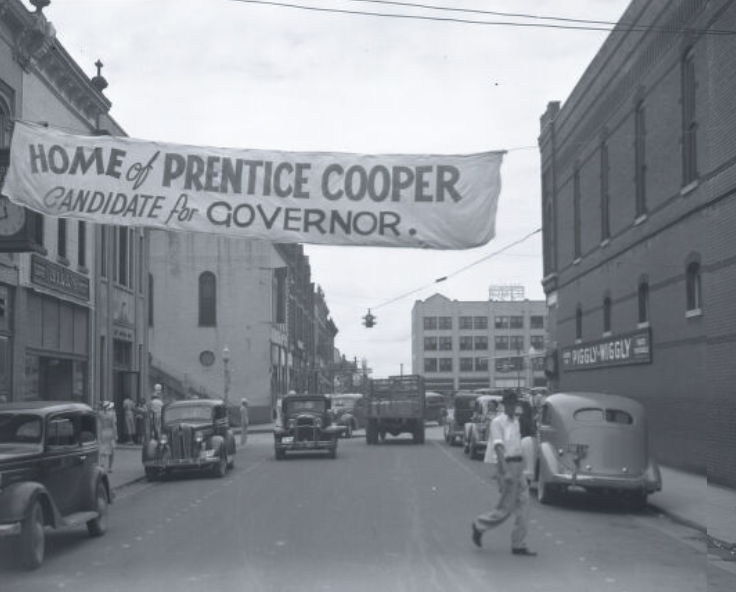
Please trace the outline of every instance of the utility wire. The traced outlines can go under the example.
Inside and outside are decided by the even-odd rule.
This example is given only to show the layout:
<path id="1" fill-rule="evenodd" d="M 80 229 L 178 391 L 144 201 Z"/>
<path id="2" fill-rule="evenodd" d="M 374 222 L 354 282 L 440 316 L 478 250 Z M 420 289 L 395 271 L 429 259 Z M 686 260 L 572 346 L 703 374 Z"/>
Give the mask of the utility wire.
<path id="1" fill-rule="evenodd" d="M 459 269 L 445 276 L 440 277 L 436 279 L 431 283 L 398 296 L 375 306 L 370 307 L 371 310 L 376 310 L 416 293 L 426 289 L 438 283 L 441 283 L 473 267 L 498 255 L 524 242 L 533 236 L 541 232 L 542 228 L 538 228 L 519 239 Z"/>
<path id="2" fill-rule="evenodd" d="M 482 21 L 459 18 L 422 15 L 415 15 L 403 13 L 388 13 L 310 6 L 288 2 L 280 2 L 268 0 L 228 0 L 234 2 L 327 13 L 360 16 L 442 22 L 461 24 L 492 26 L 501 26 L 525 28 L 545 28 L 567 30 L 617 32 L 654 32 L 677 33 L 688 32 L 712 35 L 736 35 L 736 31 L 732 30 L 702 29 L 688 29 L 661 27 L 654 25 L 609 24 L 605 21 L 583 20 L 527 15 L 521 18 L 545 20 L 557 20 L 567 22 L 591 23 L 587 25 L 578 25 L 508 21 Z M 502 15 L 513 16 L 512 13 L 496 13 L 488 11 L 455 8 L 376 0 L 351 0 L 397 5 L 409 8 L 419 8 L 450 12 L 462 12 L 495 16 Z"/>

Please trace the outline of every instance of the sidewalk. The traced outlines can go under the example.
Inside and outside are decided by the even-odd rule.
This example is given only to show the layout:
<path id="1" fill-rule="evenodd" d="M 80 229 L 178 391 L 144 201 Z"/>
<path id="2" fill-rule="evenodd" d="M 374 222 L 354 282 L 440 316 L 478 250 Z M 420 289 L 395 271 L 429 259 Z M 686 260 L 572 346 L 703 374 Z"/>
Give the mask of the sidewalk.
<path id="1" fill-rule="evenodd" d="M 736 553 L 736 491 L 708 483 L 706 477 L 661 466 L 663 489 L 649 497 L 649 506 L 674 520 L 701 531 L 721 547 Z M 141 447 L 137 445 L 117 445 L 111 480 L 113 488 L 119 489 L 145 478 L 141 460 Z M 271 433 L 275 424 L 257 424 L 249 428 L 249 434 Z M 236 428 L 236 437 L 239 442 L 239 430 Z"/>

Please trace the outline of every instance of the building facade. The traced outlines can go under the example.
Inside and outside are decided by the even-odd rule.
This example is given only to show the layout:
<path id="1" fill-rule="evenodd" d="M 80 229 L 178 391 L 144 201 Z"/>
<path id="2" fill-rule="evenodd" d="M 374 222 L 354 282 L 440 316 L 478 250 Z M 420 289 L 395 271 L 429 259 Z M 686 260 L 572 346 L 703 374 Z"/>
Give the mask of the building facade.
<path id="1" fill-rule="evenodd" d="M 103 399 L 121 401 L 125 393 L 137 393 L 146 380 L 147 360 L 145 321 L 145 287 L 138 279 L 146 276 L 147 262 L 146 236 L 142 231 L 99 226 L 76 220 L 41 216 L 1 198 L 0 207 L 0 396 L 9 400 L 76 400 L 94 405 Z M 9 166 L 8 150 L 15 120 L 26 120 L 81 134 L 125 134 L 109 114 L 111 104 L 102 92 L 107 84 L 100 74 L 90 80 L 63 47 L 43 13 L 43 1 L 33 14 L 18 0 L 6 0 L 0 10 L 0 168 Z"/>
<path id="2" fill-rule="evenodd" d="M 516 388 L 546 385 L 543 362 L 546 345 L 546 321 L 547 309 L 544 301 L 464 301 L 450 300 L 439 293 L 425 300 L 415 302 L 412 311 L 412 373 L 424 376 L 427 390 L 446 393 L 492 387 L 507 387 Z"/>
<path id="3" fill-rule="evenodd" d="M 549 308 L 550 341 L 554 351 L 554 386 L 564 390 L 590 389 L 635 397 L 648 409 L 654 454 L 662 463 L 703 473 L 715 482 L 736 486 L 736 311 L 736 234 L 736 103 L 732 100 L 736 89 L 736 39 L 716 33 L 736 28 L 736 4 L 723 0 L 634 0 L 602 47 L 563 106 L 551 102 L 541 119 L 542 194 L 545 291 Z M 649 27 L 646 33 L 630 31 L 632 27 Z"/>

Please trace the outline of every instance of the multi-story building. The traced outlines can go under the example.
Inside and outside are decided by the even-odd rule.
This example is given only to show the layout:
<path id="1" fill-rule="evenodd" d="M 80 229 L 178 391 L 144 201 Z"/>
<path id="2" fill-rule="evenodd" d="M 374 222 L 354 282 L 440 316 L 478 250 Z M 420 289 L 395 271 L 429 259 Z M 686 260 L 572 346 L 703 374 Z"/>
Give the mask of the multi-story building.
<path id="1" fill-rule="evenodd" d="M 544 301 L 464 301 L 450 300 L 439 293 L 423 301 L 416 301 L 412 310 L 412 373 L 425 376 L 426 389 L 445 393 L 491 387 L 526 387 L 546 385 L 543 362 L 546 343 L 546 305 Z"/>
<path id="2" fill-rule="evenodd" d="M 146 236 L 142 231 L 125 228 L 105 227 L 70 219 L 41 216 L 2 199 L 0 206 L 0 396 L 16 401 L 72 399 L 93 404 L 104 399 L 120 402 L 127 393 L 135 397 L 147 382 L 147 339 L 145 325 L 147 258 Z M 63 47 L 43 13 L 44 2 L 32 2 L 38 10 L 31 14 L 19 0 L 6 0 L 0 9 L 0 159 L 0 167 L 6 167 L 14 120 L 26 120 L 80 134 L 103 134 L 124 135 L 124 131 L 109 115 L 111 104 L 102 93 L 107 84 L 100 71 L 90 80 Z"/>
<path id="3" fill-rule="evenodd" d="M 654 452 L 661 462 L 707 474 L 712 481 L 736 486 L 736 363 L 736 234 L 736 102 L 736 47 L 732 37 L 717 33 L 736 29 L 736 4 L 727 0 L 633 0 L 563 106 L 551 102 L 541 119 L 542 193 L 545 290 L 549 307 L 550 339 L 557 353 L 556 386 L 562 389 L 590 389 L 633 396 L 644 404 L 648 411 Z"/>

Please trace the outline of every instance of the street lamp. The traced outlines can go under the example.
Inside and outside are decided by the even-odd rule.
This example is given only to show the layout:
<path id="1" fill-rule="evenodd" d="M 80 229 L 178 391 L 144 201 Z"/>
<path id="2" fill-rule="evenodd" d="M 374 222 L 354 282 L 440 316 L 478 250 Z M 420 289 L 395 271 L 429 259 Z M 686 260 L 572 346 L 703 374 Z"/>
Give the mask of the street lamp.
<path id="1" fill-rule="evenodd" d="M 222 349 L 222 354 L 224 377 L 224 400 L 227 406 L 229 402 L 230 380 L 230 372 L 229 363 L 231 359 L 230 349 L 226 346 Z"/>

